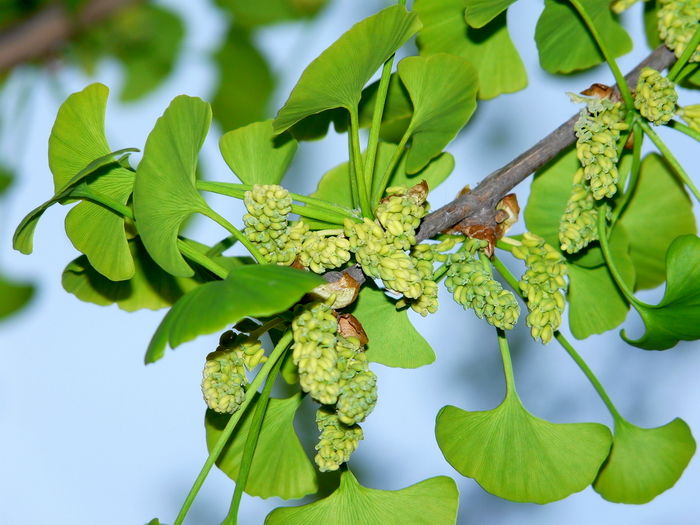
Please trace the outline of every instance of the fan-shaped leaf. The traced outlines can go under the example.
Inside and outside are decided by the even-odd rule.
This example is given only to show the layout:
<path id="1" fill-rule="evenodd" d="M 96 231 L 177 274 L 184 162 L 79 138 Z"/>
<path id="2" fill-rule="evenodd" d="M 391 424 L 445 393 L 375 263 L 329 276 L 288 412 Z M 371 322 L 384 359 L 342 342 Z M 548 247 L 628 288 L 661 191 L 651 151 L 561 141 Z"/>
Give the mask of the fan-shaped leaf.
<path id="1" fill-rule="evenodd" d="M 618 326 L 625 320 L 630 305 L 618 288 L 606 265 L 593 268 L 588 268 L 572 263 L 567 265 L 570 284 L 567 297 L 569 302 L 569 322 L 572 333 L 577 339 L 583 339 L 593 334 L 603 333 Z M 622 277 L 630 288 L 634 288 L 635 278 L 635 271 L 629 252 L 629 242 L 623 226 L 617 224 L 609 241 L 613 260 Z"/>
<path id="2" fill-rule="evenodd" d="M 464 0 L 466 6 L 465 13 L 465 21 L 472 27 L 479 28 L 485 25 L 509 7 L 516 0 Z"/>
<path id="3" fill-rule="evenodd" d="M 379 67 L 421 27 L 418 17 L 401 6 L 392 6 L 358 23 L 345 33 L 306 68 L 274 122 L 274 128 L 277 133 L 284 131 L 306 117 L 334 108 L 344 108 L 349 111 L 359 103 L 362 89 Z"/>
<path id="4" fill-rule="evenodd" d="M 415 329 L 409 319 L 406 311 L 397 311 L 394 302 L 387 297 L 382 291 L 366 286 L 362 290 L 351 312 L 361 323 L 368 336 L 367 356 L 370 361 L 393 367 L 406 368 L 416 368 L 432 363 L 435 359 L 435 354 L 427 342 Z"/>
<path id="5" fill-rule="evenodd" d="M 175 276 L 188 277 L 194 273 L 177 249 L 177 239 L 181 225 L 193 213 L 206 213 L 210 208 L 195 189 L 195 175 L 198 155 L 211 123 L 211 110 L 208 104 L 200 99 L 182 95 L 175 98 L 156 123 L 147 140 L 142 160 L 138 166 L 133 198 L 134 212 L 142 240 L 151 257 L 164 269 Z"/>
<path id="6" fill-rule="evenodd" d="M 244 184 L 279 184 L 293 158 L 297 148 L 297 142 L 287 134 L 274 136 L 271 120 L 261 122 L 257 122 L 228 132 L 221 137 L 220 148 L 223 158 L 231 169 Z"/>
<path id="7" fill-rule="evenodd" d="M 167 343 L 174 348 L 201 335 L 219 331 L 228 325 L 234 324 L 247 316 L 254 317 L 274 315 L 287 309 L 297 302 L 304 294 L 325 281 L 317 275 L 287 267 L 271 265 L 249 265 L 233 268 L 225 280 L 206 283 L 192 290 L 179 299 L 166 315 L 156 331 L 148 347 L 145 359 L 147 363 L 153 362 L 163 357 Z"/>
<path id="8" fill-rule="evenodd" d="M 296 499 L 318 491 L 316 472 L 304 450 L 294 429 L 294 418 L 302 399 L 300 393 L 286 399 L 270 399 L 263 421 L 245 490 L 250 495 L 266 498 L 274 496 L 286 499 Z M 246 412 L 217 461 L 217 466 L 234 481 L 238 478 L 240 463 L 246 440 L 250 430 L 255 400 Z M 210 451 L 218 439 L 230 416 L 207 410 L 205 422 L 207 445 Z"/>
<path id="9" fill-rule="evenodd" d="M 337 490 L 328 497 L 310 504 L 298 507 L 287 507 L 277 508 L 269 514 L 265 521 L 265 525 L 356 525 L 452 525 L 456 523 L 458 504 L 458 492 L 454 481 L 450 478 L 442 476 L 428 479 L 400 490 L 392 491 L 372 489 L 361 486 L 349 470 L 342 473 L 340 485 Z"/>
<path id="10" fill-rule="evenodd" d="M 409 57 L 398 63 L 398 73 L 410 96 L 414 110 L 409 127 L 412 138 L 412 144 L 407 156 L 406 171 L 412 174 L 420 170 L 448 144 L 468 121 L 476 108 L 476 97 L 478 86 L 478 74 L 472 65 L 463 58 L 443 53 L 424 57 Z"/>
<path id="11" fill-rule="evenodd" d="M 479 72 L 479 99 L 495 98 L 498 94 L 515 92 L 527 86 L 527 76 L 524 66 L 507 30 L 505 12 L 499 15 L 485 26 L 478 29 L 467 26 L 464 16 L 464 0 L 416 0 L 413 6 L 424 26 L 418 37 L 418 44 L 422 56 L 441 52 L 459 55 L 471 62 Z"/>
<path id="12" fill-rule="evenodd" d="M 654 153 L 646 156 L 642 163 L 638 182 L 620 221 L 629 235 L 630 254 L 637 276 L 637 288 L 654 288 L 665 280 L 665 255 L 675 236 L 696 233 L 696 224 L 691 202 L 683 186 L 660 155 Z"/>
<path id="13" fill-rule="evenodd" d="M 681 419 L 677 418 L 664 426 L 648 429 L 638 427 L 624 420 L 616 421 L 613 445 L 610 455 L 593 486 L 606 499 L 617 503 L 640 504 L 647 503 L 674 485 L 679 478 L 695 452 L 696 445 L 688 425 Z"/>
<path id="14" fill-rule="evenodd" d="M 700 280 L 700 239 L 694 235 L 686 235 L 675 238 L 667 251 L 666 260 L 667 282 L 664 296 L 661 302 L 655 306 L 639 304 L 633 304 L 644 321 L 646 333 L 637 340 L 630 340 L 623 331 L 621 335 L 630 344 L 649 350 L 663 350 L 673 347 L 681 340 L 695 340 L 700 338 Z"/>
<path id="15" fill-rule="evenodd" d="M 474 478 L 486 491 L 503 498 L 520 502 L 546 503 L 559 500 L 584 489 L 593 482 L 610 449 L 612 436 L 605 426 L 593 423 L 556 424 L 534 417 L 523 406 L 515 393 L 507 395 L 499 407 L 488 411 L 468 412 L 453 406 L 446 406 L 438 413 L 436 425 L 437 441 L 447 461 L 464 476 Z"/>
<path id="16" fill-rule="evenodd" d="M 604 61 L 604 57 L 584 22 L 570 3 L 564 0 L 545 0 L 545 7 L 537 23 L 535 35 L 542 68 L 551 73 L 568 73 L 578 70 L 587 69 Z M 625 54 L 632 50 L 632 40 L 610 11 L 610 0 L 588 0 L 581 3 L 600 34 L 605 46 L 615 58 Z"/>

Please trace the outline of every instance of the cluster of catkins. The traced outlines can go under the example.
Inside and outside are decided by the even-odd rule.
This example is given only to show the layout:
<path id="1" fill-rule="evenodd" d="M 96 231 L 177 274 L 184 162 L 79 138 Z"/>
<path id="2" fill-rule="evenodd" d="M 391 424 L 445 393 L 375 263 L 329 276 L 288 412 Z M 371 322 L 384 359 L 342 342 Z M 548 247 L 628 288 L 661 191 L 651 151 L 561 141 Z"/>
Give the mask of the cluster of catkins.
<path id="1" fill-rule="evenodd" d="M 228 331 L 221 336 L 217 350 L 207 356 L 203 373 L 202 390 L 205 401 L 209 408 L 217 412 L 231 414 L 237 411 L 244 399 L 248 382 L 245 369 L 252 370 L 266 360 L 261 343 L 255 338 Z"/>
<path id="2" fill-rule="evenodd" d="M 697 132 L 700 132 L 700 104 L 696 104 L 683 107 L 679 109 L 678 114 L 688 125 L 691 128 Z"/>
<path id="3" fill-rule="evenodd" d="M 576 253 L 598 238 L 596 201 L 587 182 L 584 178 L 583 169 L 578 169 L 574 176 L 572 190 L 559 226 L 559 238 L 561 249 L 569 253 Z"/>
<path id="4" fill-rule="evenodd" d="M 527 268 L 520 281 L 520 289 L 526 297 L 529 313 L 526 321 L 531 330 L 531 334 L 534 339 L 539 339 L 544 343 L 548 343 L 560 325 L 565 303 L 563 291 L 566 287 L 565 277 L 567 273 L 567 266 L 561 254 L 545 242 L 544 239 L 530 232 L 525 232 L 520 246 L 515 246 L 512 251 L 514 256 L 525 261 Z"/>
<path id="5" fill-rule="evenodd" d="M 347 462 L 363 437 L 362 428 L 358 425 L 372 412 L 377 400 L 376 374 L 369 370 L 368 363 L 363 347 L 357 337 L 345 337 L 338 333 L 338 322 L 331 307 L 323 303 L 313 303 L 304 307 L 292 323 L 294 341 L 292 358 L 298 369 L 301 387 L 315 400 L 323 405 L 317 412 L 317 423 L 320 433 L 315 460 L 321 471 L 337 470 L 341 464 Z"/>
<path id="6" fill-rule="evenodd" d="M 700 3 L 696 0 L 659 0 L 660 7 L 657 13 L 657 24 L 660 37 L 668 48 L 674 51 L 676 56 L 680 57 L 687 46 L 697 28 L 700 17 Z M 700 44 L 691 56 L 689 62 L 700 62 Z"/>
<path id="7" fill-rule="evenodd" d="M 580 116 L 574 127 L 577 138 L 576 147 L 577 156 L 582 166 L 585 180 L 589 183 L 592 195 L 596 200 L 613 197 L 617 189 L 618 175 L 617 165 L 619 160 L 617 146 L 621 131 L 627 129 L 628 125 L 624 121 L 624 111 L 620 102 L 614 102 L 608 98 L 587 98 L 571 94 L 572 101 L 586 103 L 586 107 L 581 110 Z"/>
<path id="8" fill-rule="evenodd" d="M 656 125 L 662 125 L 668 123 L 673 117 L 676 112 L 678 96 L 672 81 L 662 75 L 657 71 L 648 67 L 644 67 L 640 74 L 636 89 L 634 101 L 635 108 L 639 111 L 642 116 L 651 122 Z"/>
<path id="9" fill-rule="evenodd" d="M 449 256 L 449 264 L 445 284 L 448 290 L 453 294 L 454 300 L 466 309 L 471 308 L 479 318 L 484 318 L 492 325 L 501 329 L 512 329 L 515 325 L 520 314 L 519 306 L 514 296 L 510 291 L 504 290 L 501 284 L 493 278 L 489 264 L 480 260 L 477 252 L 485 246 L 486 242 L 474 240 L 465 244 L 465 248 Z"/>

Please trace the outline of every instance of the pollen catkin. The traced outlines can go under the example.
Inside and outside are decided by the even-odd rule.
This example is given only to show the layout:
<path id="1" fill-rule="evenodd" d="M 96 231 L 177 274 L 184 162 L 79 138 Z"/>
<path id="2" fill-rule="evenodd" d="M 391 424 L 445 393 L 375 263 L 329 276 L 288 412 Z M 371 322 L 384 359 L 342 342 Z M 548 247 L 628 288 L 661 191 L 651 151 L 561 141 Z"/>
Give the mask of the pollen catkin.
<path id="1" fill-rule="evenodd" d="M 559 225 L 559 240 L 561 244 L 561 249 L 569 253 L 576 253 L 598 238 L 596 202 L 592 194 L 588 183 L 584 178 L 583 169 L 579 169 L 574 176 L 572 192 Z"/>
<path id="2" fill-rule="evenodd" d="M 313 399 L 323 404 L 331 404 L 336 403 L 340 387 L 340 373 L 337 366 L 337 322 L 330 307 L 322 303 L 316 303 L 308 306 L 294 319 L 292 326 L 294 342 L 293 349 L 293 363 L 298 366 L 300 384 L 303 390 L 309 393 Z"/>
<path id="3" fill-rule="evenodd" d="M 341 336 L 338 340 L 337 350 L 338 356 L 338 367 L 341 379 L 341 386 L 336 407 L 338 416 L 341 422 L 347 425 L 352 425 L 364 421 L 374 408 L 377 401 L 377 379 L 375 374 L 369 370 L 367 358 L 357 339 L 353 337 L 345 338 Z"/>
<path id="4" fill-rule="evenodd" d="M 700 18 L 700 2 L 696 0 L 660 0 L 660 7 L 657 13 L 657 20 L 659 35 L 669 49 L 673 50 L 677 58 L 681 56 L 689 43 L 698 25 Z M 690 57 L 689 62 L 700 62 L 700 44 Z"/>
<path id="5" fill-rule="evenodd" d="M 427 193 L 398 186 L 386 189 L 388 196 L 383 199 L 376 208 L 375 215 L 386 232 L 387 242 L 391 243 L 401 250 L 407 250 L 416 243 L 415 232 L 419 225 L 421 220 L 428 213 L 428 206 L 425 200 Z"/>
<path id="6" fill-rule="evenodd" d="M 255 244 L 268 263 L 290 265 L 295 255 L 294 251 L 289 249 L 288 215 L 291 211 L 292 199 L 287 190 L 277 185 L 254 185 L 251 191 L 245 191 L 244 202 L 248 212 L 243 218 L 245 226 L 244 232 L 247 238 Z"/>
<path id="7" fill-rule="evenodd" d="M 678 96 L 673 83 L 667 78 L 663 76 L 657 71 L 651 68 L 645 67 L 641 71 L 637 85 L 634 102 L 635 108 L 639 110 L 641 115 L 655 125 L 661 125 L 665 124 L 671 120 L 676 112 Z"/>
<path id="8" fill-rule="evenodd" d="M 228 350 L 218 350 L 209 354 L 206 359 L 201 387 L 205 401 L 209 408 L 217 412 L 231 414 L 237 411 L 244 399 L 248 382 L 245 374 L 244 361 L 239 352 L 235 349 Z"/>
<path id="9" fill-rule="evenodd" d="M 358 447 L 359 441 L 363 439 L 363 432 L 360 426 L 356 425 L 349 426 L 342 423 L 337 414 L 328 408 L 323 407 L 317 410 L 316 421 L 320 432 L 319 441 L 315 447 L 317 453 L 314 459 L 321 472 L 334 471 L 349 460 L 351 455 Z"/>
<path id="10" fill-rule="evenodd" d="M 700 104 L 683 107 L 679 109 L 678 114 L 687 124 L 689 127 L 697 132 L 700 132 Z"/>
<path id="11" fill-rule="evenodd" d="M 554 331 L 559 328 L 565 304 L 565 299 L 561 290 L 566 289 L 566 282 L 564 278 L 567 273 L 567 267 L 562 255 L 549 245 L 540 237 L 527 231 L 523 236 L 522 245 L 514 247 L 512 252 L 515 257 L 525 261 L 527 268 L 520 281 L 520 289 L 526 295 L 529 312 L 527 319 L 527 324 L 531 329 L 532 336 L 535 340 L 540 339 L 543 343 L 547 343 L 552 339 Z"/>
<path id="12" fill-rule="evenodd" d="M 305 236 L 298 253 L 299 261 L 303 266 L 307 267 L 312 271 L 316 273 L 322 273 L 327 270 L 339 267 L 346 263 L 350 258 L 350 243 L 345 237 L 335 236 L 325 236 L 317 232 L 310 232 Z"/>
<path id="13" fill-rule="evenodd" d="M 610 7 L 613 12 L 617 14 L 621 13 L 626 10 L 637 2 L 639 0 L 614 0 Z"/>
<path id="14" fill-rule="evenodd" d="M 605 197 L 612 197 L 617 190 L 618 175 L 617 164 L 619 160 L 617 150 L 617 144 L 621 130 L 627 129 L 627 124 L 623 122 L 624 114 L 621 103 L 615 103 L 608 99 L 590 98 L 581 97 L 577 95 L 570 95 L 574 102 L 584 102 L 588 105 L 580 111 L 580 116 L 575 125 L 575 131 L 577 138 L 576 150 L 578 158 L 584 170 L 584 178 L 589 181 L 590 187 L 594 198 L 599 200 Z"/>
<path id="15" fill-rule="evenodd" d="M 473 309 L 479 318 L 485 318 L 492 325 L 502 329 L 512 329 L 517 321 L 519 314 L 519 306 L 512 293 L 503 289 L 500 283 L 492 278 L 490 272 L 485 269 L 481 261 L 474 259 L 472 255 L 461 251 L 451 256 L 445 284 L 447 288 L 453 295 L 455 301 L 464 307 Z"/>

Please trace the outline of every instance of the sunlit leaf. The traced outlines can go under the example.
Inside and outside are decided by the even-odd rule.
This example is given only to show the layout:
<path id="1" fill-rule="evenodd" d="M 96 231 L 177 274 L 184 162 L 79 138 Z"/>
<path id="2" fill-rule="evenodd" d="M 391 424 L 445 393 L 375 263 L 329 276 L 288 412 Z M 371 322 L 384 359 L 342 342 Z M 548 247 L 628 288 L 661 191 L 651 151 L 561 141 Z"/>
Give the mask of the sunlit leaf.
<path id="1" fill-rule="evenodd" d="M 325 281 L 317 275 L 292 268 L 272 265 L 249 265 L 233 268 L 225 280 L 209 282 L 192 290 L 179 299 L 166 315 L 156 331 L 148 347 L 145 359 L 147 363 L 153 362 L 163 357 L 167 345 L 174 348 L 201 335 L 218 332 L 246 317 L 259 317 L 270 316 L 286 310 L 297 302 L 304 294 Z"/>
<path id="2" fill-rule="evenodd" d="M 175 98 L 157 121 L 146 142 L 143 157 L 138 167 L 133 197 L 134 213 L 142 240 L 151 257 L 164 269 L 173 275 L 185 277 L 191 276 L 193 271 L 177 249 L 177 239 L 182 222 L 195 213 L 206 213 L 209 207 L 195 188 L 195 175 L 198 155 L 208 131 L 211 120 L 211 110 L 208 104 L 200 99 L 182 95 Z"/>
<path id="3" fill-rule="evenodd" d="M 327 0 L 258 0 L 254 1 L 246 0 L 216 0 L 216 4 L 227 10 L 232 14 L 236 24 L 249 28 L 313 16 L 326 5 Z"/>
<path id="4" fill-rule="evenodd" d="M 407 185 L 411 186 L 425 180 L 431 191 L 441 184 L 450 174 L 454 167 L 454 159 L 452 155 L 446 152 L 431 161 L 424 169 L 414 174 L 407 174 L 405 169 L 406 155 L 402 157 L 389 181 L 389 186 Z M 313 197 L 329 201 L 352 209 L 352 199 L 350 187 L 350 176 L 347 162 L 333 168 L 324 174 L 319 182 L 317 189 L 312 195 Z M 383 173 L 388 167 L 397 145 L 381 142 L 378 149 L 375 166 L 376 173 Z M 379 177 L 375 177 L 375 191 L 380 182 Z"/>
<path id="5" fill-rule="evenodd" d="M 594 489 L 606 499 L 617 503 L 640 504 L 646 503 L 673 486 L 680 477 L 695 452 L 696 443 L 687 424 L 681 419 L 677 418 L 664 426 L 648 429 L 638 427 L 624 420 L 617 420 L 611 453 L 594 484 Z"/>
<path id="6" fill-rule="evenodd" d="M 512 93 L 527 86 L 527 76 L 524 66 L 516 48 L 511 40 L 507 29 L 505 13 L 502 13 L 482 28 L 472 28 L 467 25 L 464 16 L 464 0 L 415 0 L 414 8 L 424 26 L 417 39 L 422 56 L 442 52 L 462 56 L 475 66 L 479 74 L 479 99 L 491 99 L 503 93 Z"/>
<path id="7" fill-rule="evenodd" d="M 398 64 L 398 73 L 411 98 L 414 110 L 409 127 L 412 138 L 412 143 L 407 155 L 406 172 L 413 174 L 420 170 L 448 144 L 468 121 L 476 108 L 476 97 L 478 86 L 477 72 L 471 64 L 461 57 L 442 53 L 423 57 L 407 57 Z"/>
<path id="8" fill-rule="evenodd" d="M 45 211 L 52 205 L 70 197 L 72 191 L 77 187 L 83 183 L 86 178 L 104 169 L 111 170 L 111 167 L 106 168 L 104 167 L 115 163 L 115 157 L 128 152 L 139 151 L 133 147 L 113 152 L 94 160 L 67 182 L 63 188 L 50 199 L 28 213 L 19 224 L 13 236 L 13 248 L 25 254 L 30 254 L 33 249 L 33 238 L 34 232 L 39 220 Z"/>
<path id="9" fill-rule="evenodd" d="M 302 399 L 300 393 L 286 399 L 270 399 L 263 421 L 245 490 L 250 495 L 266 498 L 274 496 L 286 499 L 296 499 L 318 491 L 316 471 L 304 450 L 294 429 L 294 418 Z M 234 481 L 238 478 L 241 460 L 255 410 L 254 400 L 226 445 L 216 464 L 224 473 Z M 207 445 L 210 451 L 220 436 L 230 416 L 207 410 L 205 422 Z"/>
<path id="10" fill-rule="evenodd" d="M 465 19 L 471 27 L 479 28 L 485 25 L 509 7 L 516 0 L 463 0 L 466 6 L 465 13 Z"/>
<path id="11" fill-rule="evenodd" d="M 406 310 L 396 311 L 395 302 L 391 300 L 381 291 L 368 286 L 364 286 L 351 312 L 361 323 L 370 340 L 367 346 L 367 356 L 370 361 L 393 367 L 406 368 L 416 368 L 432 363 L 435 359 L 435 354 L 425 339 L 416 331 L 408 317 Z"/>
<path id="12" fill-rule="evenodd" d="M 625 320 L 630 305 L 618 288 L 606 265 L 593 268 L 586 268 L 576 264 L 567 264 L 570 285 L 567 296 L 569 303 L 569 323 L 572 334 L 579 339 L 583 339 L 591 335 L 603 333 L 618 326 Z M 617 225 L 609 242 L 614 263 L 628 287 L 633 289 L 635 281 L 635 271 L 629 252 L 629 241 L 623 226 Z"/>
<path id="13" fill-rule="evenodd" d="M 666 255 L 666 290 L 663 298 L 657 306 L 634 304 L 644 322 L 646 330 L 643 336 L 636 340 L 629 339 L 623 330 L 621 335 L 630 344 L 649 350 L 663 350 L 673 347 L 681 340 L 695 340 L 700 338 L 700 323 L 696 321 L 700 318 L 700 239 L 694 235 L 684 235 L 676 238 L 671 244 Z"/>
<path id="14" fill-rule="evenodd" d="M 30 301 L 34 294 L 35 289 L 33 285 L 15 283 L 1 276 L 0 277 L 0 320 L 20 310 Z"/>
<path id="15" fill-rule="evenodd" d="M 344 108 L 349 111 L 359 103 L 362 89 L 379 67 L 420 28 L 420 23 L 415 13 L 406 11 L 405 7 L 397 5 L 385 9 L 356 24 L 327 49 L 306 68 L 274 122 L 274 130 L 278 133 L 286 130 L 304 118 L 334 108 Z"/>
<path id="16" fill-rule="evenodd" d="M 578 14 L 572 4 L 564 0 L 545 0 L 545 7 L 537 23 L 535 36 L 542 68 L 551 73 L 567 73 L 578 70 L 587 69 L 604 61 L 604 57 L 582 18 Z M 615 58 L 628 53 L 632 48 L 632 42 L 626 31 L 619 23 L 609 8 L 610 0 L 589 0 L 581 3 L 596 27 L 606 47 Z"/>
<path id="17" fill-rule="evenodd" d="M 515 393 L 510 393 L 498 407 L 488 411 L 468 412 L 453 406 L 446 406 L 437 414 L 436 435 L 439 446 L 448 462 L 463 475 L 474 479 L 488 492 L 509 500 L 521 502 L 546 503 L 559 500 L 584 489 L 593 482 L 610 449 L 612 436 L 606 426 L 595 423 L 556 424 L 533 416 L 525 409 Z"/>
<path id="18" fill-rule="evenodd" d="M 275 86 L 275 79 L 265 58 L 254 45 L 249 31 L 237 25 L 233 25 L 214 56 L 219 78 L 211 103 L 215 120 L 220 124 L 223 130 L 230 130 L 266 118 L 269 113 L 270 99 Z M 245 2 L 255 6 L 259 2 Z"/>
<path id="19" fill-rule="evenodd" d="M 307 505 L 296 507 L 284 507 L 273 510 L 265 520 L 265 525 L 406 525 L 452 525 L 456 523 L 458 504 L 458 494 L 455 482 L 450 478 L 443 476 L 430 478 L 400 490 L 390 491 L 366 488 L 360 485 L 352 473 L 348 470 L 342 473 L 339 488 L 328 497 Z"/>
<path id="20" fill-rule="evenodd" d="M 297 148 L 297 143 L 287 134 L 274 136 L 272 126 L 272 120 L 258 122 L 230 131 L 222 136 L 220 142 L 220 148 L 223 158 L 231 169 L 244 184 L 279 184 L 293 158 Z"/>
<path id="21" fill-rule="evenodd" d="M 149 256 L 139 238 L 134 238 L 128 242 L 135 265 L 135 273 L 131 279 L 116 282 L 106 278 L 93 268 L 85 256 L 81 256 L 69 263 L 63 271 L 62 284 L 64 289 L 82 301 L 88 302 L 104 306 L 116 303 L 120 309 L 131 312 L 141 309 L 156 310 L 174 304 L 183 294 L 205 281 L 192 278 L 184 278 L 174 277 L 160 268 Z"/>
<path id="22" fill-rule="evenodd" d="M 664 281 L 666 272 L 665 265 L 665 255 L 673 239 L 680 235 L 697 233 L 696 224 L 691 202 L 682 184 L 660 155 L 654 153 L 646 156 L 642 163 L 638 182 L 631 199 L 619 221 L 628 234 L 630 245 L 630 256 L 634 265 L 637 277 L 637 288 L 654 288 Z"/>

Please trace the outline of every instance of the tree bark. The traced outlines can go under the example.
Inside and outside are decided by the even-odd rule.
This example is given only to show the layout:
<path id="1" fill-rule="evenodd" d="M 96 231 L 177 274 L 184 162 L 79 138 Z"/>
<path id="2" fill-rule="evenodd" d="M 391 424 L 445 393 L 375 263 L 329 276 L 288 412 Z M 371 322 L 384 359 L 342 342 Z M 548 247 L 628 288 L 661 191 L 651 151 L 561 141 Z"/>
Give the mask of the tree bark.
<path id="1" fill-rule="evenodd" d="M 59 47 L 77 32 L 108 17 L 118 10 L 134 3 L 139 0 L 94 0 L 76 13 L 70 13 L 61 5 L 53 5 L 41 10 L 26 20 L 0 33 L 0 73 L 4 72 L 19 64 L 46 56 Z"/>
<path id="2" fill-rule="evenodd" d="M 551 160 L 577 140 L 572 128 L 580 115 L 576 114 L 532 147 L 501 168 L 486 176 L 474 190 L 459 197 L 425 217 L 417 234 L 418 243 L 456 225 L 467 226 L 475 224 L 495 224 L 495 205 L 517 185 Z M 659 71 L 669 67 L 675 62 L 676 56 L 662 44 L 625 76 L 629 85 L 635 87 L 642 68 L 650 67 Z M 615 91 L 619 94 L 616 86 Z"/>

